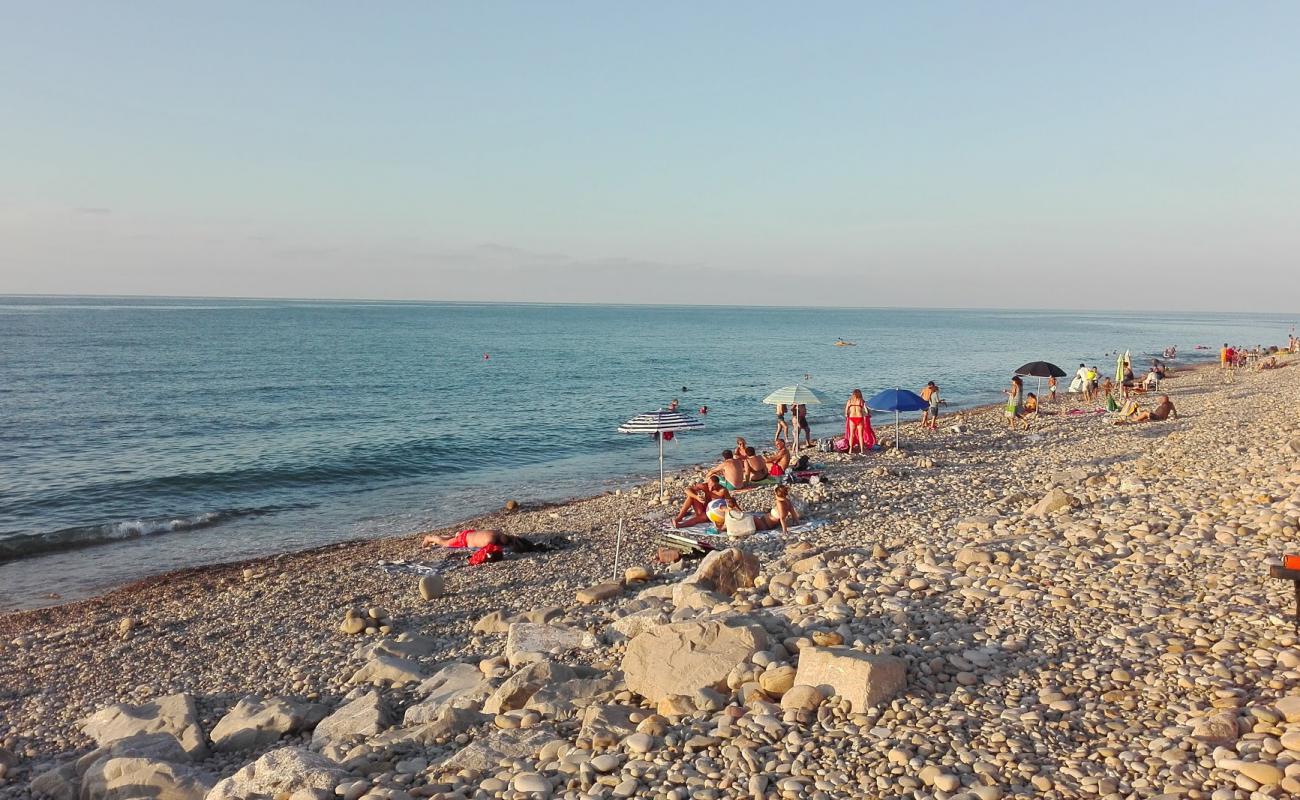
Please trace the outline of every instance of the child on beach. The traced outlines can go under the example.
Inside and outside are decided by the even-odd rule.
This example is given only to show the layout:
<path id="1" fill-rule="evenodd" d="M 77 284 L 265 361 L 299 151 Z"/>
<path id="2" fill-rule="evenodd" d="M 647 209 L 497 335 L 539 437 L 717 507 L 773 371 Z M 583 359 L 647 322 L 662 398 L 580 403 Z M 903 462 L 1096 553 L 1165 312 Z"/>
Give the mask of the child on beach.
<path id="1" fill-rule="evenodd" d="M 1057 401 L 1057 390 L 1058 382 L 1056 377 L 1052 376 L 1048 380 L 1049 396 L 1047 401 L 1051 404 L 1055 404 Z"/>

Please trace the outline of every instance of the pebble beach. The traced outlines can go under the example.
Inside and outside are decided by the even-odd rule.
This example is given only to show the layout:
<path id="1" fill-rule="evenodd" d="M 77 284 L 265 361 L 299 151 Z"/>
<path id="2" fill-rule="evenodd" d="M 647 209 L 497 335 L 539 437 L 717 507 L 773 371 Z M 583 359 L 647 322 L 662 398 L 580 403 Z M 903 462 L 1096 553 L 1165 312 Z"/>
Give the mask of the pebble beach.
<path id="1" fill-rule="evenodd" d="M 1010 431 L 998 407 L 946 414 L 933 434 L 905 424 L 902 445 L 864 456 L 812 453 L 829 483 L 791 489 L 805 516 L 824 523 L 804 533 L 723 540 L 706 559 L 657 565 L 655 535 L 699 469 L 673 476 L 666 506 L 655 483 L 626 492 L 490 515 L 470 523 L 550 543 L 555 549 L 471 568 L 462 553 L 420 550 L 416 533 L 161 575 L 82 602 L 0 616 L 0 798 L 164 799 L 669 798 L 1256 798 L 1300 795 L 1300 647 L 1293 585 L 1269 578 L 1269 564 L 1300 545 L 1300 362 L 1292 356 L 1283 370 L 1238 371 L 1231 382 L 1217 369 L 1182 370 L 1165 383 L 1179 419 L 1118 426 L 1067 398 L 1025 431 Z M 770 489 L 739 496 L 746 510 L 771 507 Z M 893 437 L 882 414 L 876 432 Z"/>

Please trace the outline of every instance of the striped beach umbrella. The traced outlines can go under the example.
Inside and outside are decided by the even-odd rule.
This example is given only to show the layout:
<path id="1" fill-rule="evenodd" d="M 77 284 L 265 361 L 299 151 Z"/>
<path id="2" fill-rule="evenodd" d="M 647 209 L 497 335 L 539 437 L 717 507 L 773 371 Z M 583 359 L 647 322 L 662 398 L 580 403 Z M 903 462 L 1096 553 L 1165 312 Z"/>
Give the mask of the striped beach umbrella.
<path id="1" fill-rule="evenodd" d="M 659 444 L 659 464 L 661 497 L 664 493 L 664 479 L 663 434 L 692 430 L 699 430 L 704 428 L 703 422 L 678 411 L 667 411 L 662 410 L 638 415 L 629 420 L 618 428 L 618 432 L 624 434 L 655 434 Z"/>

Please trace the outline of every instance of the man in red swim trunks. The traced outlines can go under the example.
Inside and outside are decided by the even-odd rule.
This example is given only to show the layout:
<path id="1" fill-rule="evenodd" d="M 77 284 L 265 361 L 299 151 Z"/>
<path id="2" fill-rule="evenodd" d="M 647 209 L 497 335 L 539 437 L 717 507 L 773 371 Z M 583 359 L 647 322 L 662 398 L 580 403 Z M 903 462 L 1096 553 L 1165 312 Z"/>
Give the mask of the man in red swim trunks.
<path id="1" fill-rule="evenodd" d="M 497 545 L 504 548 L 515 549 L 520 549 L 520 545 L 528 541 L 497 530 L 464 529 L 451 536 L 442 536 L 435 534 L 426 534 L 422 540 L 422 546 L 427 547 L 439 546 L 455 549 L 477 549 L 490 545 Z"/>

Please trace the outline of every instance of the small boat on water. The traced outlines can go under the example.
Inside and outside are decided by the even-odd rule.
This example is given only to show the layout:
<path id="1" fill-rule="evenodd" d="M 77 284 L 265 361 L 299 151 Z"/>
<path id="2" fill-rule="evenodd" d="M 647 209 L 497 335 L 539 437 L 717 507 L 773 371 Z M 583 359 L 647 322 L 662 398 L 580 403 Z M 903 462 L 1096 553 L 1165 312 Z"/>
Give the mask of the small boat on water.
<path id="1" fill-rule="evenodd" d="M 838 339 L 834 344 L 834 346 L 839 347 L 845 347 L 856 346 L 856 343 L 843 340 L 844 339 Z"/>

